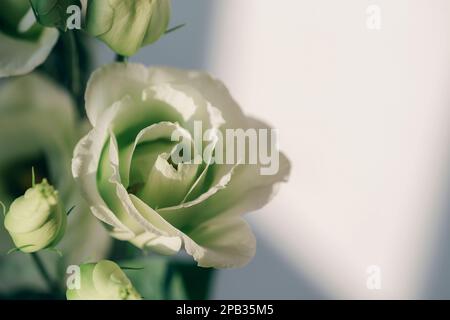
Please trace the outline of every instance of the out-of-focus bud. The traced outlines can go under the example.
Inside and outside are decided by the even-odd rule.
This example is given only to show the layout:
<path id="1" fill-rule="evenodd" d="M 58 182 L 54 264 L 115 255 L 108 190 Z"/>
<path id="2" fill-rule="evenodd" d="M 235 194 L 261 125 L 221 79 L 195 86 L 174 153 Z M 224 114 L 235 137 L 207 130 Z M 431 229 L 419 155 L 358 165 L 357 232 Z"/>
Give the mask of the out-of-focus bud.
<path id="1" fill-rule="evenodd" d="M 1 2 L 2 10 L 0 10 L 0 32 L 16 38 L 27 39 L 27 40 L 32 39 L 38 36 L 41 31 L 39 25 L 33 24 L 32 14 L 28 14 L 30 7 L 28 0 L 6 0 Z"/>
<path id="2" fill-rule="evenodd" d="M 111 261 L 103 260 L 97 263 L 88 263 L 80 266 L 80 275 L 79 288 L 69 288 L 66 293 L 67 300 L 140 300 L 142 299 L 138 292 L 137 292 L 128 278 L 118 265 Z"/>
<path id="3" fill-rule="evenodd" d="M 80 0 L 30 0 L 32 7 L 38 22 L 42 25 L 48 27 L 55 27 L 61 30 L 65 31 L 67 28 L 67 20 L 69 16 L 67 10 L 70 6 L 74 5 L 81 9 L 81 4 Z"/>
<path id="4" fill-rule="evenodd" d="M 57 191 L 44 179 L 41 183 L 34 186 L 27 190 L 24 195 L 16 199 L 12 204 L 5 218 L 4 224 L 18 250 L 27 253 L 32 253 L 47 248 L 54 247 L 62 237 L 64 233 L 67 219 L 66 214 L 59 200 Z"/>
<path id="5" fill-rule="evenodd" d="M 165 32 L 169 23 L 171 12 L 171 4 L 170 0 L 122 0 L 92 1 L 88 1 L 86 21 L 86 30 L 92 35 L 98 38 L 104 42 L 113 50 L 117 53 L 124 56 L 131 56 L 137 52 L 141 47 L 148 45 L 158 40 Z"/>

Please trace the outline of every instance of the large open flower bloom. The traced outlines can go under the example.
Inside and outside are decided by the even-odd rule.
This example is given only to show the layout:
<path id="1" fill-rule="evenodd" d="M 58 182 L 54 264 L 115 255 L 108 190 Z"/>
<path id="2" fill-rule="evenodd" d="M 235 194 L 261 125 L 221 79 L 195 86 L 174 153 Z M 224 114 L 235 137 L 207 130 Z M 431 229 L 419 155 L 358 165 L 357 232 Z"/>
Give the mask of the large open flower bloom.
<path id="1" fill-rule="evenodd" d="M 242 214 L 261 208 L 270 200 L 278 183 L 287 180 L 291 166 L 285 156 L 281 153 L 278 173 L 265 176 L 260 174 L 260 164 L 219 164 L 206 161 L 200 164 L 188 163 L 174 164 L 169 157 L 178 144 L 170 139 L 174 133 L 187 139 L 193 139 L 194 123 L 200 120 L 205 130 L 213 128 L 223 131 L 227 128 L 260 128 L 266 126 L 260 122 L 245 116 L 222 83 L 201 72 L 164 68 L 150 68 L 136 64 L 115 63 L 104 67 L 95 72 L 89 82 L 86 94 L 86 112 L 94 129 L 80 141 L 75 151 L 72 167 L 73 172 L 94 215 L 108 225 L 112 235 L 120 240 L 127 240 L 140 248 L 147 248 L 165 254 L 175 254 L 184 245 L 186 252 L 194 257 L 200 266 L 221 268 L 242 266 L 249 262 L 255 253 L 255 239 L 249 226 L 242 218 Z"/>

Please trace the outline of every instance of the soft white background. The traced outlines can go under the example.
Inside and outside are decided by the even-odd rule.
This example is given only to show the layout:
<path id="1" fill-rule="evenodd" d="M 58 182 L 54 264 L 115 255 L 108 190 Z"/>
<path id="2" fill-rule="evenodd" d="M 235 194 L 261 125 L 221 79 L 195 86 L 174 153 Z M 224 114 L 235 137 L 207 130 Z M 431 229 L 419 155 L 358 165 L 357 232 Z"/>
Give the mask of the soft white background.
<path id="1" fill-rule="evenodd" d="M 450 43 L 450 2 L 446 0 L 244 0 L 174 0 L 173 25 L 187 21 L 186 28 L 164 38 L 157 45 L 144 49 L 133 60 L 153 64 L 169 64 L 183 67 L 207 69 L 225 82 L 246 112 L 267 120 L 280 130 L 280 145 L 293 162 L 291 183 L 283 186 L 279 195 L 267 208 L 250 216 L 258 237 L 258 252 L 254 261 L 245 269 L 220 272 L 214 298 L 450 298 L 450 222 L 449 197 Z M 377 264 L 382 270 L 382 290 L 368 291 L 366 267 Z M 381 8 L 382 27 L 380 31 L 368 30 L 366 8 L 374 3 Z M 111 59 L 106 52 L 103 59 Z"/>

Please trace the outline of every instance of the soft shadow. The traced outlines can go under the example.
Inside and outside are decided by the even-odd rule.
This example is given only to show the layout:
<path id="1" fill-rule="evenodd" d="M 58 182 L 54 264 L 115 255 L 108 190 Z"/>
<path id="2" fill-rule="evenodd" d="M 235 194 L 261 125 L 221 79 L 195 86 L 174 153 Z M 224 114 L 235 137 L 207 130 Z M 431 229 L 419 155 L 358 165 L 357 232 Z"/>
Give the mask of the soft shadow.
<path id="1" fill-rule="evenodd" d="M 230 270 L 222 270 L 217 273 L 213 292 L 213 299 L 268 299 L 272 300 L 283 299 L 327 299 L 326 295 L 313 285 L 310 280 L 300 272 L 288 264 L 283 257 L 282 257 L 265 242 L 262 235 L 256 232 L 258 243 L 256 255 L 250 264 L 243 268 Z"/>
<path id="2" fill-rule="evenodd" d="M 443 216 L 436 231 L 438 235 L 436 243 L 432 248 L 434 255 L 433 260 L 431 263 L 428 280 L 425 286 L 422 299 L 450 299 L 450 197 L 447 197 Z M 450 177 L 448 180 L 447 187 L 448 193 L 450 193 Z"/>

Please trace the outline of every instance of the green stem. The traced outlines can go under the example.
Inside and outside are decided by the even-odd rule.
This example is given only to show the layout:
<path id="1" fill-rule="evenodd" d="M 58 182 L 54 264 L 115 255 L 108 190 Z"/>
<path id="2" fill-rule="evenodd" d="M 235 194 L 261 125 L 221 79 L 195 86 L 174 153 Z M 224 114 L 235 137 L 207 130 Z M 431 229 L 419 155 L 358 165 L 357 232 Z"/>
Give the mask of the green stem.
<path id="1" fill-rule="evenodd" d="M 66 64 L 69 75 L 68 78 L 68 87 L 76 100 L 80 94 L 81 87 L 80 86 L 81 82 L 80 67 L 80 59 L 74 32 L 69 30 L 62 34 L 64 43 L 65 59 Z"/>
<path id="2" fill-rule="evenodd" d="M 32 253 L 31 256 L 37 268 L 43 279 L 44 279 L 52 293 L 59 293 L 60 291 L 58 287 L 51 278 L 49 273 L 46 268 L 41 259 L 38 255 L 37 253 Z"/>
<path id="3" fill-rule="evenodd" d="M 128 61 L 128 57 L 118 54 L 117 53 L 115 60 L 117 62 L 126 62 Z"/>

